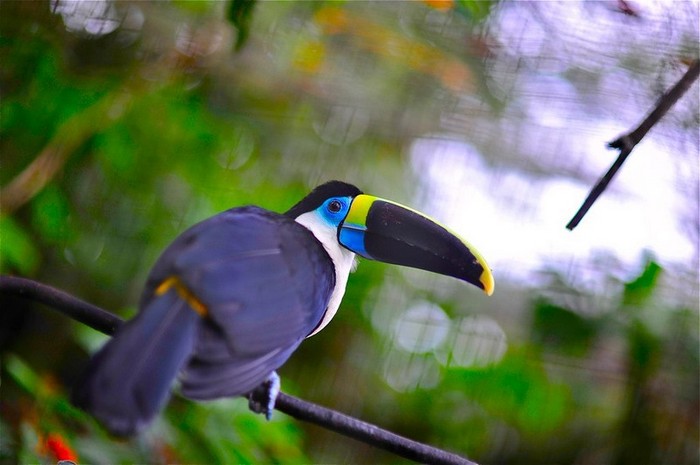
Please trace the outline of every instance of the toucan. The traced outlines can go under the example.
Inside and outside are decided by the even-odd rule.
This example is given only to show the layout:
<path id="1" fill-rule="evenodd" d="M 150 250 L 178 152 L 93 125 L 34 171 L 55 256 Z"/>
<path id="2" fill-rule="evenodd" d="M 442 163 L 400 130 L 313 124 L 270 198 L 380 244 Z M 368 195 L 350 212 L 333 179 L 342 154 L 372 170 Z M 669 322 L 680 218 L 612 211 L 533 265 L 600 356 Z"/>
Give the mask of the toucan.
<path id="1" fill-rule="evenodd" d="M 317 333 L 327 325 L 338 310 L 357 257 L 432 271 L 471 283 L 490 295 L 494 288 L 494 278 L 484 259 L 473 247 L 440 224 L 421 213 L 397 203 L 361 193 L 356 186 L 332 180 L 316 188 L 282 215 L 253 205 L 230 209 L 192 226 L 173 241 L 154 264 L 142 294 L 137 315 L 120 327 L 92 359 L 72 392 L 72 403 L 90 413 L 115 436 L 130 436 L 145 428 L 166 404 L 175 380 L 179 378 L 181 394 L 190 399 L 203 400 L 246 395 L 264 388 L 264 403 L 250 397 L 250 408 L 269 417 L 279 390 L 279 378 L 274 371 L 283 365 L 303 340 Z"/>

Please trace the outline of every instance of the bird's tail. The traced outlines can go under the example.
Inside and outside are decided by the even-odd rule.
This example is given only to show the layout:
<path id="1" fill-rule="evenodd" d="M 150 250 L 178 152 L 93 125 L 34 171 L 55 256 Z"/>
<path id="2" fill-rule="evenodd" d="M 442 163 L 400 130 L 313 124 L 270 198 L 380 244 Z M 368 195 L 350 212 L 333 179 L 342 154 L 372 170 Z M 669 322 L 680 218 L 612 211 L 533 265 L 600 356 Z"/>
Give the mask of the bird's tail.
<path id="1" fill-rule="evenodd" d="M 122 326 L 115 335 L 91 360 L 82 379 L 73 390 L 72 403 L 94 415 L 111 433 L 120 436 L 132 435 L 148 424 L 168 400 L 171 386 L 179 371 L 192 354 L 199 315 L 172 289 L 154 299 L 134 318 Z"/>

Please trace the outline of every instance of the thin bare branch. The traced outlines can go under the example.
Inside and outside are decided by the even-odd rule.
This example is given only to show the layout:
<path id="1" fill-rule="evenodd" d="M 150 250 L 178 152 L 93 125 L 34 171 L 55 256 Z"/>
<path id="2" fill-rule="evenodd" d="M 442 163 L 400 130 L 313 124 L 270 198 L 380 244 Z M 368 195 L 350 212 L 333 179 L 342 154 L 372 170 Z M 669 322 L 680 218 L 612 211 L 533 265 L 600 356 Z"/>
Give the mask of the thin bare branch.
<path id="1" fill-rule="evenodd" d="M 608 147 L 620 150 L 618 157 L 610 168 L 600 180 L 595 185 L 579 209 L 566 226 L 567 229 L 572 230 L 577 226 L 598 198 L 604 191 L 634 148 L 648 132 L 688 90 L 698 77 L 700 73 L 700 60 L 695 60 L 680 80 L 660 98 L 655 107 L 636 129 L 619 137 L 608 144 Z"/>

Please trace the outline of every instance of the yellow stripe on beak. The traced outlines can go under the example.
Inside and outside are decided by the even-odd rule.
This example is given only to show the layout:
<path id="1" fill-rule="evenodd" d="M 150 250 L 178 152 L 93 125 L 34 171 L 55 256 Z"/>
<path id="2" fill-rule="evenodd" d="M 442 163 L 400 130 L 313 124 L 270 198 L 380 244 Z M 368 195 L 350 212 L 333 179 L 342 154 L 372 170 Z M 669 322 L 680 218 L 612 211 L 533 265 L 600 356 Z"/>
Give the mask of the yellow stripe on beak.
<path id="1" fill-rule="evenodd" d="M 348 223 L 354 226 L 360 226 L 363 230 L 366 226 L 366 221 L 370 207 L 371 207 L 374 201 L 379 198 L 365 194 L 361 194 L 354 198 L 352 202 L 351 207 L 343 223 Z"/>

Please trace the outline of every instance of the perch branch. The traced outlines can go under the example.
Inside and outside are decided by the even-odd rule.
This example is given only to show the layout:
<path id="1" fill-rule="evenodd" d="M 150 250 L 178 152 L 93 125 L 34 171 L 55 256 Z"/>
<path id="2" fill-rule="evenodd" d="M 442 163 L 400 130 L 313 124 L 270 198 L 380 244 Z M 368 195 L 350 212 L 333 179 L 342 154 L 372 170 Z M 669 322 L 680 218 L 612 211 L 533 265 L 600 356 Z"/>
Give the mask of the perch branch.
<path id="1" fill-rule="evenodd" d="M 341 413 L 280 392 L 274 408 L 299 420 L 312 423 L 413 461 L 433 464 L 456 465 L 476 465 L 474 462 L 449 452 L 405 438 L 377 426 L 354 418 Z M 0 294 L 17 296 L 40 302 L 90 327 L 111 336 L 124 321 L 119 317 L 62 291 L 29 279 L 9 276 L 0 276 Z"/>
<path id="2" fill-rule="evenodd" d="M 616 160 L 605 174 L 595 185 L 579 209 L 566 226 L 567 229 L 572 230 L 577 226 L 597 199 L 601 195 L 634 148 L 648 132 L 689 89 L 700 73 L 700 60 L 695 60 L 678 82 L 661 97 L 655 107 L 636 129 L 615 139 L 607 144 L 610 148 L 618 149 L 620 152 Z"/>
<path id="3" fill-rule="evenodd" d="M 123 322 L 122 319 L 98 307 L 77 298 L 65 292 L 29 279 L 11 276 L 0 276 L 0 294 L 21 297 L 42 303 L 53 308 L 75 320 L 107 335 L 112 335 Z"/>

